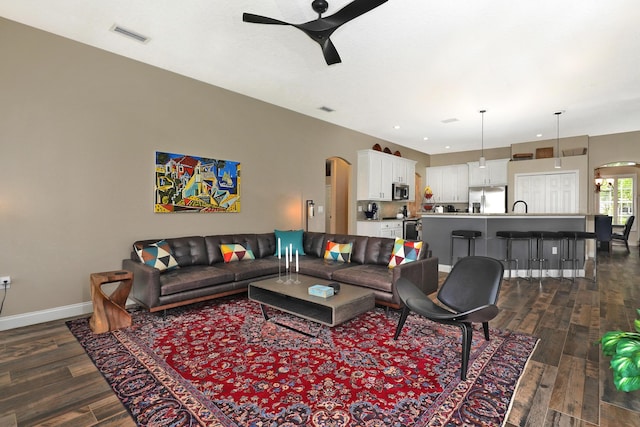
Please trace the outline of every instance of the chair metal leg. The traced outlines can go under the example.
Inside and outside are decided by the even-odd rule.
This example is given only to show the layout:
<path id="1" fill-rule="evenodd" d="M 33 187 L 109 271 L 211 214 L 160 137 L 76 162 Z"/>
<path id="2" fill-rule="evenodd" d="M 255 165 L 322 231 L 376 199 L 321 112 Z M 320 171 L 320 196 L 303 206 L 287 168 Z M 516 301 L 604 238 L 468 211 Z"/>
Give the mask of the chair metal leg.
<path id="1" fill-rule="evenodd" d="M 462 330 L 462 351 L 461 376 L 461 380 L 465 381 L 467 376 L 468 364 L 470 356 L 470 352 L 472 343 L 472 339 L 473 329 L 471 323 L 460 323 L 459 325 Z"/>
<path id="2" fill-rule="evenodd" d="M 409 307 L 404 306 L 402 310 L 400 318 L 394 336 L 394 341 L 395 339 L 396 341 L 399 336 L 410 311 Z"/>

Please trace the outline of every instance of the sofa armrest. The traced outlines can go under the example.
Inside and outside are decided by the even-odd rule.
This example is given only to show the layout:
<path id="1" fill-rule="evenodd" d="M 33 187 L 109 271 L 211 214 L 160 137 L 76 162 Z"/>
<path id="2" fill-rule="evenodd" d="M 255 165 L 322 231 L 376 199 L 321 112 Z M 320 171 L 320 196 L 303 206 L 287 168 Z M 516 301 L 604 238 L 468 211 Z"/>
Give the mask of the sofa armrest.
<path id="1" fill-rule="evenodd" d="M 439 260 L 436 256 L 427 258 L 399 265 L 393 268 L 392 290 L 395 301 L 401 301 L 397 292 L 396 284 L 400 278 L 405 278 L 413 283 L 427 295 L 437 291 L 438 289 L 438 264 Z"/>
<path id="2" fill-rule="evenodd" d="M 160 290 L 160 280 L 159 282 L 160 272 L 158 269 L 151 267 L 140 262 L 129 259 L 123 259 L 122 264 L 123 269 L 133 273 L 133 283 L 130 296 L 138 302 L 142 304 L 147 308 L 153 308 L 159 304 Z"/>

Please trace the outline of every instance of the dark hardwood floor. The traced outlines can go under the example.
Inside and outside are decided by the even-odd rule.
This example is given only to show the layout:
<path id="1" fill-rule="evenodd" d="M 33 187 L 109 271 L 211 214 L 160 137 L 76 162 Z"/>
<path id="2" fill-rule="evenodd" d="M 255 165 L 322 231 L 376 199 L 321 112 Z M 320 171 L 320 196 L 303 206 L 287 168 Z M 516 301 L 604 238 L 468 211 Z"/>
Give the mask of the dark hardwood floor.
<path id="1" fill-rule="evenodd" d="M 616 391 L 612 384 L 608 358 L 602 358 L 597 341 L 604 331 L 615 329 L 632 330 L 637 308 L 640 308 L 640 259 L 636 248 L 628 255 L 623 248 L 615 247 L 611 255 L 601 255 L 598 260 L 598 284 L 582 278 L 574 282 L 545 279 L 542 284 L 520 280 L 505 281 L 499 301 L 501 312 L 490 326 L 510 329 L 538 336 L 541 340 L 522 378 L 506 426 L 640 426 L 640 392 L 624 393 Z M 62 320 L 33 326 L 0 332 L 0 426 L 62 425 L 67 426 L 127 426 L 135 424 Z"/>

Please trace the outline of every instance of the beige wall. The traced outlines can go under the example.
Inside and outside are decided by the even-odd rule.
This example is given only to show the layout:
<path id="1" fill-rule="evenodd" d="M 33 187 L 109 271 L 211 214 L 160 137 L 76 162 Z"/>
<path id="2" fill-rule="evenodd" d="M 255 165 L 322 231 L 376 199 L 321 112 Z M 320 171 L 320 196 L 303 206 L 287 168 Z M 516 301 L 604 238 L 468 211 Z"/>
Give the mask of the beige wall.
<path id="1" fill-rule="evenodd" d="M 325 200 L 325 159 L 336 155 L 355 165 L 357 151 L 378 143 L 426 165 L 427 155 L 227 91 L 0 18 L 0 95 L 0 243 L 0 276 L 11 275 L 13 280 L 2 313 L 3 317 L 66 306 L 90 301 L 89 273 L 119 269 L 134 240 L 148 238 L 242 232 L 260 232 L 303 227 L 302 207 L 304 199 Z M 242 212 L 235 214 L 153 214 L 154 154 L 157 150 L 239 161 L 242 165 Z M 325 218 L 321 214 L 310 220 L 310 230 L 324 230 Z M 355 214 L 349 226 L 355 231 Z"/>

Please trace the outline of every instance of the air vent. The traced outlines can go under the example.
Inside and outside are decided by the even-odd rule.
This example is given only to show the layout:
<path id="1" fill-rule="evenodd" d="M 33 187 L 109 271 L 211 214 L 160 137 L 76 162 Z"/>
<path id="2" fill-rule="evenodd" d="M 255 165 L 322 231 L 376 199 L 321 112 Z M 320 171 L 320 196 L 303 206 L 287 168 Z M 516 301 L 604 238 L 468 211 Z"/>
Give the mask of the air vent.
<path id="1" fill-rule="evenodd" d="M 111 27 L 111 31 L 115 32 L 127 37 L 135 40 L 142 43 L 147 43 L 150 39 L 150 38 L 138 33 L 115 24 Z"/>
<path id="2" fill-rule="evenodd" d="M 451 123 L 459 121 L 457 118 L 450 118 L 448 119 L 442 120 L 441 122 L 445 124 Z"/>
<path id="3" fill-rule="evenodd" d="M 319 110 L 325 111 L 326 112 L 330 112 L 328 113 L 335 111 L 335 110 L 329 107 L 325 106 L 321 106 L 320 108 L 319 106 Z"/>

